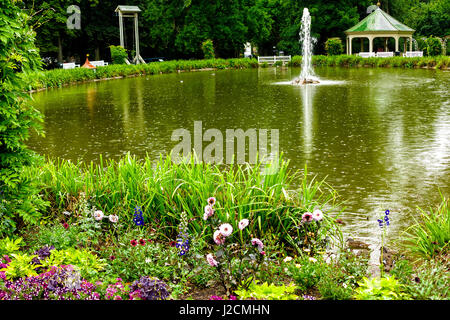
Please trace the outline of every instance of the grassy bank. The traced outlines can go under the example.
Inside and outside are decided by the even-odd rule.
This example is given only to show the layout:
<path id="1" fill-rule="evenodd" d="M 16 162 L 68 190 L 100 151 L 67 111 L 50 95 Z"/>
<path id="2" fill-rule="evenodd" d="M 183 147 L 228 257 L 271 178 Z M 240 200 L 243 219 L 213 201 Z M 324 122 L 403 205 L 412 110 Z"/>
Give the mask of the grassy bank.
<path id="1" fill-rule="evenodd" d="M 188 71 L 206 69 L 248 68 L 254 68 L 258 67 L 258 63 L 256 59 L 211 59 L 209 60 L 180 60 L 160 62 L 153 62 L 148 64 L 132 65 L 110 65 L 103 67 L 98 67 L 95 71 L 90 69 L 82 68 L 68 69 L 70 70 L 57 69 L 46 71 L 32 73 L 24 75 L 28 84 L 29 90 L 36 90 L 54 87 L 60 87 L 68 84 L 92 80 L 141 75 L 150 75 L 164 73 L 172 73 L 180 71 Z"/>
<path id="2" fill-rule="evenodd" d="M 403 57 L 399 57 L 377 58 L 373 57 L 369 58 L 363 58 L 357 55 L 345 55 L 331 56 L 317 55 L 312 57 L 312 62 L 314 66 L 345 67 L 386 67 L 409 68 L 424 68 L 422 67 L 430 68 L 445 69 L 450 67 L 450 56 L 423 57 L 415 57 L 411 58 Z M 301 67 L 302 56 L 294 56 L 291 61 L 290 66 Z"/>
<path id="3" fill-rule="evenodd" d="M 111 65 L 99 68 L 95 71 L 89 69 L 79 68 L 67 70 L 59 69 L 32 73 L 24 75 L 30 91 L 62 86 L 81 82 L 121 77 L 169 73 L 207 69 L 254 68 L 260 67 L 256 59 L 241 58 L 243 59 L 221 59 L 199 60 L 181 60 L 161 62 L 155 62 L 147 64 L 135 65 Z M 328 56 L 318 55 L 313 57 L 313 65 L 318 66 L 343 67 L 387 67 L 410 68 L 429 68 L 446 69 L 450 67 L 450 57 L 446 56 L 406 58 L 402 57 L 382 58 L 362 58 L 356 55 L 348 56 L 350 55 Z M 302 56 L 294 56 L 289 65 L 295 67 L 301 67 Z M 268 65 L 260 65 L 264 67 Z"/>

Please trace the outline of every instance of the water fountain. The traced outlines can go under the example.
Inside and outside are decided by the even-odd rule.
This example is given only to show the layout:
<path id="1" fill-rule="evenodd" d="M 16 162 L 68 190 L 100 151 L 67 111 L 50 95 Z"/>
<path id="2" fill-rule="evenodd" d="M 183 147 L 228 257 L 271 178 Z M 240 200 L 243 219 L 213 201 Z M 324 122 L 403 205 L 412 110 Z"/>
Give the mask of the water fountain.
<path id="1" fill-rule="evenodd" d="M 300 32 L 300 42 L 302 42 L 302 68 L 300 76 L 292 81 L 293 84 L 302 85 L 319 83 L 318 79 L 315 75 L 312 65 L 312 55 L 313 43 L 312 39 L 310 35 L 311 27 L 311 17 L 308 8 L 304 8 L 302 18 L 302 24 Z"/>

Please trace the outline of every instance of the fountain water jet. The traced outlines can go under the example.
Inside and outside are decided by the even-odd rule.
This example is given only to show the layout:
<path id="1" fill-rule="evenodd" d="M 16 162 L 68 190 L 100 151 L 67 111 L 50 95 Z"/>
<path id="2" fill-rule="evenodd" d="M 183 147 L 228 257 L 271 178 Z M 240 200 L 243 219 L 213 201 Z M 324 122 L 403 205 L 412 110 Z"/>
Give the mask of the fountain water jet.
<path id="1" fill-rule="evenodd" d="M 304 8 L 302 18 L 302 26 L 299 34 L 300 36 L 300 40 L 302 43 L 302 68 L 301 72 L 300 77 L 293 80 L 292 83 L 301 85 L 306 84 L 320 83 L 314 73 L 312 65 L 312 55 L 313 43 L 312 39 L 310 35 L 311 25 L 311 17 L 308 8 Z"/>

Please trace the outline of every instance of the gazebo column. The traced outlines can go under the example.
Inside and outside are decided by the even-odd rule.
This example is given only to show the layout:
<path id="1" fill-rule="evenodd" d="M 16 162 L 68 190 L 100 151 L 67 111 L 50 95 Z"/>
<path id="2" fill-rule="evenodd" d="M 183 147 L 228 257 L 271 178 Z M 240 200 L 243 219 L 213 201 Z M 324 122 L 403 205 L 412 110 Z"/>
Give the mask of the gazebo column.
<path id="1" fill-rule="evenodd" d="M 372 36 L 370 36 L 368 37 L 369 41 L 369 52 L 373 52 L 373 41 L 374 37 Z"/>
<path id="2" fill-rule="evenodd" d="M 353 37 L 349 37 L 349 54 L 352 55 L 352 43 Z"/>
<path id="3" fill-rule="evenodd" d="M 409 39 L 410 39 L 410 51 L 412 51 L 412 41 L 413 39 L 411 35 Z"/>
<path id="4" fill-rule="evenodd" d="M 398 52 L 399 50 L 399 36 L 395 36 L 394 39 L 395 37 L 395 52 Z"/>

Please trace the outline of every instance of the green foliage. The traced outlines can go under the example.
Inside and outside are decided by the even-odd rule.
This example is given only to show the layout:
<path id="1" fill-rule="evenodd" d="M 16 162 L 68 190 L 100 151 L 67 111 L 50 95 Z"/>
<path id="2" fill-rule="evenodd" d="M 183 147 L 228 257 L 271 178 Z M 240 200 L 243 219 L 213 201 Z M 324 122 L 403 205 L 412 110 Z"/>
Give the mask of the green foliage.
<path id="1" fill-rule="evenodd" d="M 329 38 L 325 43 L 325 49 L 327 53 L 328 56 L 339 55 L 340 55 L 343 53 L 344 49 L 342 42 L 340 38 Z"/>
<path id="2" fill-rule="evenodd" d="M 98 278 L 98 271 L 105 269 L 106 264 L 104 260 L 98 257 L 88 249 L 81 249 L 69 248 L 64 250 L 52 250 L 50 256 L 41 262 L 43 267 L 47 267 L 65 265 L 72 265 L 76 267 L 79 271 L 82 277 L 89 280 Z"/>
<path id="3" fill-rule="evenodd" d="M 410 296 L 404 292 L 404 286 L 393 276 L 388 277 L 378 278 L 363 278 L 363 281 L 358 283 L 360 287 L 357 288 L 355 292 L 354 298 L 358 300 L 406 300 L 410 299 Z"/>
<path id="4" fill-rule="evenodd" d="M 38 256 L 34 255 L 29 255 L 25 253 L 21 254 L 20 252 L 16 254 L 12 254 L 11 262 L 8 263 L 8 267 L 0 269 L 0 271 L 4 271 L 5 275 L 7 279 L 15 279 L 24 277 L 35 276 L 38 274 L 36 269 L 42 266 L 34 263 L 33 265 L 32 260 Z"/>
<path id="5" fill-rule="evenodd" d="M 7 238 L 0 239 L 0 256 L 5 255 L 9 255 L 16 252 L 20 250 L 20 248 L 24 245 L 23 240 L 21 237 L 14 239 L 10 239 L 9 237 L 5 237 Z"/>
<path id="6" fill-rule="evenodd" d="M 419 213 L 418 217 L 413 217 L 415 223 L 406 230 L 404 235 L 407 249 L 414 254 L 427 259 L 431 259 L 436 256 L 442 254 L 444 255 L 449 252 L 450 234 L 450 211 L 449 200 L 442 196 L 442 203 L 436 208 L 430 208 L 429 213 L 419 208 Z"/>
<path id="7" fill-rule="evenodd" d="M 146 238 L 143 232 L 136 231 L 123 234 L 117 241 L 114 246 L 109 247 L 102 252 L 103 257 L 109 260 L 107 273 L 114 277 L 119 277 L 127 281 L 132 281 L 138 279 L 142 276 L 152 276 L 177 282 L 184 281 L 191 269 L 186 260 L 178 256 L 178 250 L 166 244 L 159 243 L 155 243 Z M 131 240 L 139 241 L 141 238 L 145 241 L 144 245 L 138 244 L 135 246 L 131 245 Z"/>
<path id="8" fill-rule="evenodd" d="M 313 287 L 317 285 L 317 284 L 326 273 L 327 265 L 323 262 L 316 259 L 305 256 L 299 260 L 299 263 L 289 263 L 287 273 L 288 276 L 292 277 L 296 284 L 299 289 L 304 292 Z"/>
<path id="9" fill-rule="evenodd" d="M 448 274 L 448 262 L 446 263 L 440 260 L 425 260 L 421 261 L 420 265 L 414 269 L 407 260 L 401 260 L 396 263 L 391 273 L 396 276 L 405 287 L 405 291 L 415 300 L 448 300 L 450 296 L 450 278 Z"/>
<path id="10" fill-rule="evenodd" d="M 37 195 L 38 191 L 34 184 L 32 179 L 27 178 L 22 175 L 23 168 L 30 165 L 36 161 L 34 154 L 26 147 L 25 142 L 29 136 L 31 130 L 36 128 L 39 132 L 40 113 L 29 104 L 29 96 L 24 93 L 26 85 L 21 76 L 40 68 L 40 60 L 38 52 L 34 44 L 34 32 L 28 25 L 28 17 L 17 6 L 16 1 L 6 0 L 0 0 L 0 19 L 1 23 L 0 28 L 0 159 L 0 235 L 11 234 L 16 228 L 17 223 L 22 221 L 36 224 L 41 216 L 37 209 L 43 208 L 45 204 Z"/>
<path id="11" fill-rule="evenodd" d="M 212 40 L 208 39 L 202 43 L 202 48 L 203 54 L 205 59 L 214 59 L 215 57 L 214 46 Z"/>
<path id="12" fill-rule="evenodd" d="M 287 285 L 282 285 L 278 286 L 273 284 L 268 284 L 267 282 L 260 284 L 256 280 L 249 285 L 248 289 L 240 288 L 237 290 L 235 292 L 241 300 L 249 300 L 247 299 L 256 300 L 297 300 L 298 296 L 294 294 L 295 289 L 295 285 L 291 284 L 286 286 Z"/>
<path id="13" fill-rule="evenodd" d="M 126 49 L 121 46 L 117 46 L 111 45 L 110 48 L 111 55 L 111 59 L 113 64 L 123 64 L 127 63 L 125 61 L 128 57 L 128 55 Z"/>
<path id="14" fill-rule="evenodd" d="M 431 36 L 426 40 L 427 50 L 427 55 L 430 56 L 436 56 L 441 55 L 443 50 L 442 45 L 439 39 L 435 37 Z"/>

